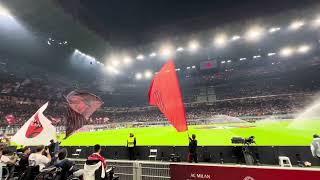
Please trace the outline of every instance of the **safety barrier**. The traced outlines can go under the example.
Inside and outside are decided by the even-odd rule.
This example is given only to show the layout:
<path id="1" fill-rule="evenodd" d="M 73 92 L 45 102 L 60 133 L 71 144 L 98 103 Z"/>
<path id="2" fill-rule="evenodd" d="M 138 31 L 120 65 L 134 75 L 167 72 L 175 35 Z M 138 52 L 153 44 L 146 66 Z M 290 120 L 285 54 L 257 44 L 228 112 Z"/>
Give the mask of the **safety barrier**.
<path id="1" fill-rule="evenodd" d="M 115 167 L 115 175 L 120 177 L 119 178 L 119 179 L 124 180 L 165 180 L 170 179 L 170 172 L 169 174 L 170 167 L 170 163 L 161 162 L 157 161 L 138 161 L 116 160 L 107 160 L 107 166 L 110 167 L 112 166 Z M 84 159 L 73 159 L 79 168 L 83 168 L 85 161 Z"/>

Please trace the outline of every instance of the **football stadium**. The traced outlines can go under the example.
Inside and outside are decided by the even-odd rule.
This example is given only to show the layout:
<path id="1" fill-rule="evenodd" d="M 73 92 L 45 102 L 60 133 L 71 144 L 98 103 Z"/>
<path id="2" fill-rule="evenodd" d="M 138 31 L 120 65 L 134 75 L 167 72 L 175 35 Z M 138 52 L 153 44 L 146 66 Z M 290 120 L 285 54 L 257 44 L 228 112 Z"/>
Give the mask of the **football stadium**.
<path id="1" fill-rule="evenodd" d="M 218 0 L 214 1 L 141 0 L 137 1 L 123 0 L 94 1 L 84 0 L 0 0 L 0 180 L 96 180 L 162 180 L 166 179 L 179 180 L 259 180 L 308 179 L 317 180 L 320 175 L 320 4 L 317 0 L 295 1 L 291 0 L 247 1 Z"/>

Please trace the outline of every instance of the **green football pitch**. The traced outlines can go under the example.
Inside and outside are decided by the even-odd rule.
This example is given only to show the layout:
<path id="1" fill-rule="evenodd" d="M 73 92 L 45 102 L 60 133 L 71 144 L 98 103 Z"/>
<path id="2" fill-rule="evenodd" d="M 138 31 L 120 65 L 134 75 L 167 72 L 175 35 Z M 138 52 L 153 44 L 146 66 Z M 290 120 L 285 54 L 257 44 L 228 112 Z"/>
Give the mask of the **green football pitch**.
<path id="1" fill-rule="evenodd" d="M 253 123 L 229 124 L 219 124 L 205 125 L 189 126 L 189 131 L 180 133 L 176 132 L 175 129 L 169 126 L 165 127 L 154 127 L 130 128 L 110 130 L 91 132 L 79 132 L 74 134 L 67 139 L 62 141 L 62 146 L 91 146 L 98 143 L 107 146 L 125 146 L 127 137 L 131 132 L 135 134 L 138 146 L 184 146 L 188 145 L 188 134 L 197 134 L 198 145 L 203 146 L 227 146 L 231 145 L 231 137 L 243 137 L 256 136 L 256 145 L 261 146 L 308 146 L 312 140 L 312 135 L 316 133 L 320 134 L 320 120 L 307 120 L 291 121 L 287 121 L 265 121 Z"/>

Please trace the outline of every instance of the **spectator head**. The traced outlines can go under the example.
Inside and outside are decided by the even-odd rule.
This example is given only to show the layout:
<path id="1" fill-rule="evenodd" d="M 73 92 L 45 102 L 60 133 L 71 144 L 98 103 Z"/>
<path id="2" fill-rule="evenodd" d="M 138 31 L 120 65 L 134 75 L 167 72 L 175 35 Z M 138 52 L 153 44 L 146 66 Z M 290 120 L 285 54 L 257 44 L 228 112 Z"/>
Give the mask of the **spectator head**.
<path id="1" fill-rule="evenodd" d="M 43 145 L 41 145 L 37 147 L 36 150 L 37 153 L 41 152 L 41 153 L 45 150 L 45 146 Z"/>
<path id="2" fill-rule="evenodd" d="M 96 153 L 100 153 L 101 151 L 101 146 L 98 144 L 97 143 L 94 147 L 94 152 Z"/>
<path id="3" fill-rule="evenodd" d="M 13 151 L 12 151 L 8 149 L 4 149 L 2 153 L 2 155 L 8 156 L 12 156 L 14 154 Z"/>
<path id="4" fill-rule="evenodd" d="M 135 135 L 132 133 L 131 132 L 129 136 L 132 137 Z"/>
<path id="5" fill-rule="evenodd" d="M 30 154 L 31 152 L 31 151 L 30 147 L 26 146 L 22 149 L 22 152 L 25 154 Z"/>
<path id="6" fill-rule="evenodd" d="M 196 137 L 196 135 L 194 134 L 192 134 L 192 139 L 195 139 Z"/>
<path id="7" fill-rule="evenodd" d="M 52 140 L 51 138 L 50 143 L 53 144 L 54 142 L 53 138 Z"/>
<path id="8" fill-rule="evenodd" d="M 66 149 L 62 149 L 58 154 L 58 159 L 61 160 L 65 159 L 67 157 L 67 153 Z"/>
<path id="9" fill-rule="evenodd" d="M 315 134 L 314 133 L 313 138 L 319 138 L 319 135 Z"/>

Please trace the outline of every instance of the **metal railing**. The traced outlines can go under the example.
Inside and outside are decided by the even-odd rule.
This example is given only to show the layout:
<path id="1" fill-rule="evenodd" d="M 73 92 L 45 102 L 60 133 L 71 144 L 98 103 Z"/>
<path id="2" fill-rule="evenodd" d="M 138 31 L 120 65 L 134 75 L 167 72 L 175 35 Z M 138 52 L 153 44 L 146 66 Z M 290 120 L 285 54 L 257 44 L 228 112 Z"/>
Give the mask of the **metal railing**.
<path id="1" fill-rule="evenodd" d="M 112 166 L 115 167 L 115 175 L 120 177 L 119 178 L 119 179 L 124 180 L 166 180 L 170 179 L 169 168 L 170 163 L 161 162 L 155 161 L 138 161 L 116 160 L 107 160 L 107 166 L 110 167 Z M 84 162 L 85 164 L 85 159 L 73 159 L 76 163 L 76 164 L 79 168 L 83 168 Z"/>

